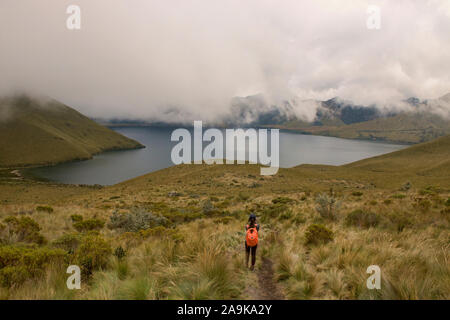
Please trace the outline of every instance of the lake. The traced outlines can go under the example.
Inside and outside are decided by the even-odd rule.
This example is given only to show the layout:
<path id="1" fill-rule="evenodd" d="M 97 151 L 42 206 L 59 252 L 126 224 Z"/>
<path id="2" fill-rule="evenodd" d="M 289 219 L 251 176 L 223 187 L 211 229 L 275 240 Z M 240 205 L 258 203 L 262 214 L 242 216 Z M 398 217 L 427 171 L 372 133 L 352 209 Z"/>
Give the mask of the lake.
<path id="1" fill-rule="evenodd" d="M 174 129 L 155 127 L 114 127 L 112 129 L 145 145 L 145 149 L 106 152 L 95 156 L 92 160 L 70 162 L 50 167 L 35 168 L 31 171 L 36 176 L 57 182 L 73 184 L 93 184 L 110 185 L 154 171 L 172 166 L 171 155 L 172 147 L 178 143 L 170 141 L 171 134 Z M 391 152 L 404 148 L 407 145 L 401 145 L 367 141 L 342 139 L 338 138 L 298 134 L 284 131 L 280 131 L 280 146 L 279 155 L 280 167 L 287 168 L 302 164 L 317 164 L 340 165 Z"/>

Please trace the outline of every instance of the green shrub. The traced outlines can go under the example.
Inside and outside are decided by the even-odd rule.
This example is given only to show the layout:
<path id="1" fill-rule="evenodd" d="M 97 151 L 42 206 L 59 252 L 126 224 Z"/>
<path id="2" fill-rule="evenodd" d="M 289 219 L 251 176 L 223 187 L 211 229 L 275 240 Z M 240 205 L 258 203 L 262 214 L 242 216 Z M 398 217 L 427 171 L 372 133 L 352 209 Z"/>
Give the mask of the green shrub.
<path id="1" fill-rule="evenodd" d="M 88 220 L 84 220 L 73 223 L 73 227 L 79 232 L 84 232 L 96 230 L 99 230 L 103 228 L 105 223 L 104 221 L 97 219 L 86 219 Z"/>
<path id="2" fill-rule="evenodd" d="M 359 191 L 354 191 L 356 192 L 352 192 L 352 195 L 358 197 L 362 196 L 363 194 L 363 193 Z"/>
<path id="3" fill-rule="evenodd" d="M 422 198 L 420 199 L 418 199 L 414 205 L 417 208 L 422 212 L 424 213 L 428 211 L 431 207 L 432 204 L 431 203 L 429 200 Z"/>
<path id="4" fill-rule="evenodd" d="M 98 270 L 104 268 L 108 265 L 108 261 L 111 254 L 111 248 L 109 244 L 99 235 L 93 234 L 88 234 L 82 238 L 81 242 L 74 254 L 73 260 L 76 265 L 80 266 L 82 273 L 86 276 L 90 276 L 94 270 Z"/>
<path id="5" fill-rule="evenodd" d="M 65 262 L 66 253 L 64 250 L 47 248 L 43 247 L 37 248 L 23 247 L 6 245 L 4 246 L 0 246 L 0 285 L 6 287 L 10 287 L 14 285 L 19 285 L 25 281 L 42 275 L 46 268 L 52 263 L 57 263 L 61 264 Z"/>
<path id="6" fill-rule="evenodd" d="M 111 229 L 119 229 L 126 232 L 136 232 L 158 226 L 167 226 L 169 223 L 168 219 L 163 216 L 148 212 L 142 209 L 136 208 L 127 213 L 119 213 L 116 211 L 111 215 L 110 220 L 107 226 Z"/>
<path id="7" fill-rule="evenodd" d="M 207 215 L 212 214 L 215 210 L 215 208 L 210 199 L 206 199 L 203 204 L 202 209 L 203 214 Z"/>
<path id="8" fill-rule="evenodd" d="M 273 199 L 272 198 L 272 203 L 275 204 L 288 204 L 294 202 L 294 200 L 290 198 L 284 197 L 278 197 Z"/>
<path id="9" fill-rule="evenodd" d="M 249 194 L 243 192 L 239 192 L 238 197 L 240 200 L 245 201 L 249 200 L 250 196 Z"/>
<path id="10" fill-rule="evenodd" d="M 124 247 L 121 246 L 117 247 L 114 251 L 114 256 L 115 256 L 120 260 L 122 260 L 126 255 L 126 251 L 122 248 Z"/>
<path id="11" fill-rule="evenodd" d="M 82 236 L 81 238 L 80 234 L 73 233 L 69 234 L 65 234 L 52 242 L 52 245 L 55 247 L 66 250 L 70 253 L 72 253 L 76 250 L 79 245 L 81 241 Z"/>
<path id="12" fill-rule="evenodd" d="M 322 218 L 332 219 L 332 220 L 336 219 L 338 210 L 339 210 L 341 203 L 332 195 L 328 195 L 324 193 L 317 195 L 315 202 L 316 201 L 317 207 L 316 205 L 316 209 Z"/>
<path id="13" fill-rule="evenodd" d="M 406 182 L 401 188 L 401 191 L 408 191 L 412 186 L 410 182 Z"/>
<path id="14" fill-rule="evenodd" d="M 445 203 L 445 206 L 450 207 L 450 198 L 448 198 Z"/>
<path id="15" fill-rule="evenodd" d="M 220 224 L 219 223 L 225 224 L 229 224 L 232 220 L 233 222 L 234 218 L 229 216 L 225 216 L 223 217 L 222 217 L 214 219 L 214 223 Z"/>
<path id="16" fill-rule="evenodd" d="M 275 203 L 277 204 L 272 204 L 265 207 L 262 212 L 262 218 L 264 222 L 267 218 L 276 218 L 280 216 L 280 215 L 289 211 L 290 211 L 290 209 L 286 204 L 282 203 Z"/>
<path id="17" fill-rule="evenodd" d="M 333 237 L 333 232 L 329 229 L 322 225 L 315 224 L 311 224 L 307 229 L 305 235 L 306 240 L 306 244 L 324 244 L 329 242 L 333 240 L 334 236 Z"/>
<path id="18" fill-rule="evenodd" d="M 410 227 L 414 224 L 412 218 L 409 214 L 405 213 L 404 213 L 395 212 L 388 215 L 389 220 L 394 227 L 395 231 L 402 232 L 406 227 Z"/>
<path id="19" fill-rule="evenodd" d="M 391 196 L 392 198 L 397 199 L 403 199 L 407 196 L 403 194 L 395 194 Z"/>
<path id="20" fill-rule="evenodd" d="M 79 222 L 83 220 L 83 216 L 76 214 L 71 215 L 70 217 L 72 221 L 72 222 L 76 223 L 74 222 Z"/>
<path id="21" fill-rule="evenodd" d="M 40 212 L 44 212 L 51 213 L 55 210 L 50 206 L 37 206 L 36 209 L 36 211 Z"/>
<path id="22" fill-rule="evenodd" d="M 18 218 L 11 216 L 4 219 L 4 225 L 0 231 L 0 237 L 2 238 L 2 242 L 20 242 L 35 243 L 40 245 L 45 243 L 46 239 L 39 233 L 41 229 L 38 223 L 29 217 L 22 217 Z"/>
<path id="23" fill-rule="evenodd" d="M 354 211 L 353 211 L 346 216 L 345 221 L 346 225 L 350 226 L 354 226 L 364 228 L 374 227 L 378 225 L 380 218 L 376 213 L 368 212 L 359 209 Z"/>
<path id="24" fill-rule="evenodd" d="M 288 220 L 293 217 L 293 214 L 291 210 L 287 210 L 289 211 L 286 211 L 280 214 L 278 218 L 280 220 Z"/>
<path id="25" fill-rule="evenodd" d="M 419 191 L 420 194 L 423 195 L 433 195 L 437 194 L 441 192 L 440 188 L 437 186 L 429 186 Z"/>
<path id="26" fill-rule="evenodd" d="M 386 199 L 382 202 L 384 202 L 384 204 L 388 205 L 392 204 L 392 200 L 390 199 Z"/>
<path id="27" fill-rule="evenodd" d="M 167 227 L 161 226 L 157 226 L 157 227 L 139 231 L 140 235 L 144 238 L 153 237 L 165 238 L 169 238 L 176 241 L 176 242 L 181 241 L 185 240 L 184 239 L 183 235 L 180 233 L 175 229 L 165 228 Z"/>

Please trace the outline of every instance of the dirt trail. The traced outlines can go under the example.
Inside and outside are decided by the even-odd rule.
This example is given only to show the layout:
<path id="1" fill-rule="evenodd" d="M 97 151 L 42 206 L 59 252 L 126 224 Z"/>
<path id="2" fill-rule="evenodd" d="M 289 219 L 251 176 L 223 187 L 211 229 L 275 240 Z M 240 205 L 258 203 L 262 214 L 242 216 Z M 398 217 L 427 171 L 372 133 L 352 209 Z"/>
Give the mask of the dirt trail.
<path id="1" fill-rule="evenodd" d="M 283 294 L 280 291 L 274 279 L 273 263 L 270 259 L 263 257 L 260 268 L 256 270 L 258 282 L 258 288 L 253 290 L 253 295 L 252 299 L 263 300 L 283 300 L 284 298 Z"/>

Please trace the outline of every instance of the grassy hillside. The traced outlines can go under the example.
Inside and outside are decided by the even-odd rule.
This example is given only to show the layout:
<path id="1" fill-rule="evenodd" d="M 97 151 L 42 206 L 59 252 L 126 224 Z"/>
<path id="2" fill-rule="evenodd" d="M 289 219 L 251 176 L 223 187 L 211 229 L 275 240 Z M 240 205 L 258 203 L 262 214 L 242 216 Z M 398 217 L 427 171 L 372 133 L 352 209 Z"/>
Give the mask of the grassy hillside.
<path id="1" fill-rule="evenodd" d="M 10 98 L 4 98 L 0 100 L 0 167 L 24 166 L 28 165 L 49 164 L 79 159 L 88 159 L 94 154 L 108 150 L 137 148 L 142 147 L 139 143 L 98 124 L 74 110 L 54 100 L 44 101 L 23 96 Z"/>
<path id="2" fill-rule="evenodd" d="M 450 121 L 443 119 L 437 115 L 416 113 L 418 114 L 408 113 L 402 113 L 392 117 L 378 118 L 373 120 L 346 125 L 344 124 L 337 124 L 329 122 L 324 122 L 322 126 L 302 125 L 294 122 L 281 126 L 277 126 L 280 128 L 298 131 L 311 134 L 331 136 L 353 139 L 363 139 L 385 141 L 407 143 L 418 143 L 428 141 L 450 133 Z"/>
<path id="3" fill-rule="evenodd" d="M 371 158 L 362 160 L 346 165 L 349 168 L 362 168 L 368 170 L 387 173 L 396 172 L 408 172 L 416 175 L 425 176 L 448 177 L 450 174 L 450 135 L 448 135 L 429 142 L 416 145 L 399 151 Z"/>
<path id="4" fill-rule="evenodd" d="M 450 283 L 449 245 L 450 237 L 450 177 L 447 164 L 449 136 L 390 154 L 339 167 L 315 165 L 304 165 L 279 171 L 276 176 L 260 176 L 257 165 L 180 165 L 149 174 L 109 187 L 88 187 L 36 182 L 4 176 L 0 183 L 0 298 L 13 299 L 309 299 L 450 299 Z M 249 212 L 256 212 L 261 226 L 256 268 L 252 273 L 245 267 L 243 246 L 245 225 Z M 68 264 L 79 264 L 83 273 L 81 290 L 67 290 L 65 270 Z M 367 267 L 374 264 L 382 269 L 381 290 L 367 290 Z"/>

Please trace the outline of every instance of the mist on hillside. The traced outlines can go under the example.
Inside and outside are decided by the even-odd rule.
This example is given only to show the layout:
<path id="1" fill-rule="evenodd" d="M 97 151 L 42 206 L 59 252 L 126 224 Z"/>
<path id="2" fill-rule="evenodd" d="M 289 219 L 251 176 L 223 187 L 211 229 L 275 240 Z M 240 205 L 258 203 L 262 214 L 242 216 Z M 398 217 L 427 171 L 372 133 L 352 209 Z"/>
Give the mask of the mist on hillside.
<path id="1" fill-rule="evenodd" d="M 236 117 L 233 98 L 260 95 L 264 101 L 259 107 L 265 112 L 275 105 L 283 112 L 308 121 L 313 121 L 320 102 L 335 97 L 363 106 L 375 105 L 383 112 L 417 109 L 404 101 L 412 96 L 429 102 L 418 107 L 449 117 L 450 105 L 448 99 L 434 100 L 450 92 L 450 41 L 450 4 L 449 0 L 375 1 L 381 10 L 381 29 L 371 31 L 366 27 L 368 2 L 363 0 L 348 2 L 325 0 L 298 1 L 214 0 L 174 1 L 64 0 L 59 1 L 43 0 L 3 0 L 0 4 L 0 38 L 2 42 L 0 53 L 0 95 L 25 92 L 31 95 L 48 95 L 92 117 L 147 120 L 171 122 L 214 121 Z M 67 30 L 67 7 L 74 4 L 81 8 L 81 30 Z M 291 108 L 284 107 L 286 101 L 290 102 Z"/>

